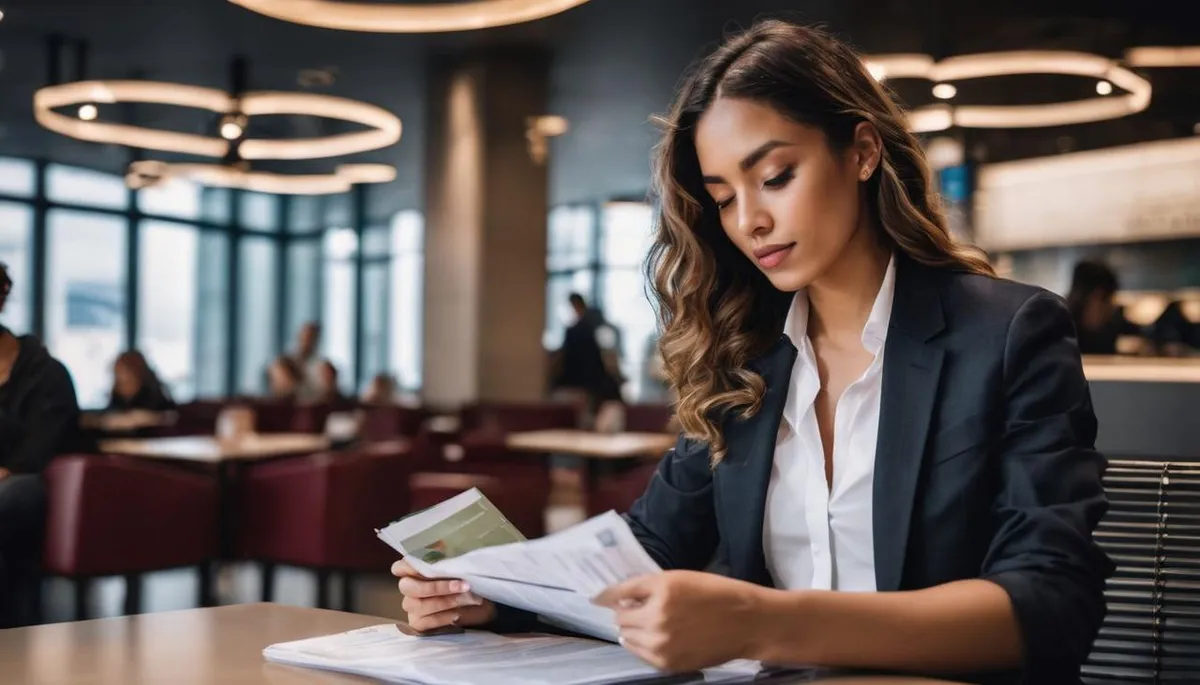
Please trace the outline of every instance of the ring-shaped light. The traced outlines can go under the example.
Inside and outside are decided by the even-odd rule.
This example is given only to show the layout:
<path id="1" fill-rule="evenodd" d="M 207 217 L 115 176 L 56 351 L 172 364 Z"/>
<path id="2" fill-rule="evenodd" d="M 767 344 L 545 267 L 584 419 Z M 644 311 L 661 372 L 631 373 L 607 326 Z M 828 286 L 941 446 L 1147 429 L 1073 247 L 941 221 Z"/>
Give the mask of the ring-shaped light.
<path id="1" fill-rule="evenodd" d="M 395 167 L 382 164 L 355 164 L 339 165 L 332 174 L 282 174 L 241 169 L 217 164 L 197 163 L 170 163 L 142 159 L 131 164 L 126 176 L 127 185 L 133 188 L 143 188 L 173 179 L 185 179 L 209 186 L 232 188 L 271 194 L 306 195 L 336 194 L 349 191 L 354 184 L 385 183 L 396 179 Z"/>
<path id="2" fill-rule="evenodd" d="M 871 56 L 865 60 L 868 71 L 878 80 L 890 78 L 921 78 L 936 82 L 958 81 L 997 76 L 1035 74 L 1076 75 L 1106 80 L 1125 90 L 1125 94 L 1054 103 L 1031 105 L 933 105 L 909 111 L 909 129 L 920 133 L 944 130 L 956 125 L 971 128 L 1021 128 L 1066 125 L 1118 118 L 1145 110 L 1149 106 L 1152 90 L 1150 82 L 1109 58 L 1089 53 L 1062 51 L 1013 51 L 974 54 L 951 57 L 939 62 L 926 55 L 899 54 Z"/>
<path id="3" fill-rule="evenodd" d="M 149 103 L 204 109 L 219 114 L 239 112 L 250 117 L 275 114 L 310 115 L 342 120 L 367 126 L 370 130 L 321 137 L 280 140 L 248 138 L 240 141 L 239 157 L 246 160 L 283 160 L 314 159 L 354 154 L 390 146 L 401 138 L 402 122 L 393 114 L 374 105 L 338 97 L 310 93 L 250 92 L 236 98 L 220 90 L 179 84 L 147 81 L 83 81 L 41 88 L 34 95 L 35 119 L 47 129 L 80 140 L 222 159 L 229 151 L 231 142 L 221 138 L 95 120 L 86 121 L 54 110 L 59 108 L 92 103 Z"/>
<path id="4" fill-rule="evenodd" d="M 374 4 L 328 0 L 228 0 L 234 4 L 264 15 L 293 23 L 317 27 L 350 31 L 385 33 L 427 33 L 475 30 L 529 22 L 558 14 L 583 4 L 589 0 L 476 0 L 431 4 Z"/>

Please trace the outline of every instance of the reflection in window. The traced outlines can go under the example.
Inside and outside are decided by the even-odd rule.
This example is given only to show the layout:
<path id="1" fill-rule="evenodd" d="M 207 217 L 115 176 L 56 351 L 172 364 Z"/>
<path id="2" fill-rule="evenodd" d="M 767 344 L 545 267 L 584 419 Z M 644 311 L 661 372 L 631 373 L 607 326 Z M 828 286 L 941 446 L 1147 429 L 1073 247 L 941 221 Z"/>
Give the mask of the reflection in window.
<path id="1" fill-rule="evenodd" d="M 278 314 L 277 293 L 278 248 L 275 239 L 262 236 L 246 236 L 241 239 L 239 259 L 239 299 L 237 303 L 239 360 L 237 390 L 242 393 L 259 394 L 265 392 L 265 373 L 267 367 L 279 349 L 275 339 Z"/>
<path id="2" fill-rule="evenodd" d="M 410 210 L 397 213 L 392 222 L 391 292 L 388 307 L 391 314 L 389 339 L 391 366 L 401 387 L 408 390 L 418 390 L 422 383 L 422 337 L 424 258 L 424 220 L 420 212 Z"/>
<path id="3" fill-rule="evenodd" d="M 288 337 L 284 345 L 291 344 L 301 327 L 306 323 L 320 320 L 321 264 L 321 243 L 316 240 L 292 241 L 287 247 L 287 288 L 285 330 Z"/>
<path id="4" fill-rule="evenodd" d="M 626 395 L 635 399 L 642 399 L 643 371 L 649 345 L 656 336 L 655 310 L 649 299 L 643 269 L 643 265 L 653 239 L 652 231 L 653 221 L 652 208 L 645 203 L 615 202 L 605 205 L 603 213 L 603 234 L 601 256 L 603 269 L 600 281 L 600 303 L 606 319 L 619 331 L 622 372 L 629 381 L 625 388 Z"/>
<path id="5" fill-rule="evenodd" d="M 31 328 L 32 285 L 31 281 L 32 267 L 32 256 L 31 243 L 33 223 L 33 210 L 30 205 L 5 202 L 0 202 L 0 261 L 6 265 L 13 285 L 3 311 L 0 315 L 0 323 L 17 335 L 28 333 Z M 0 178 L 3 173 L 3 160 L 0 160 Z"/>
<path id="6" fill-rule="evenodd" d="M 231 356 L 228 340 L 228 327 L 230 263 L 230 239 L 228 234 L 222 231 L 205 231 L 200 234 L 197 262 L 203 267 L 198 270 L 197 301 L 197 329 L 195 359 L 197 396 L 208 398 L 228 395 L 227 377 Z"/>
<path id="7" fill-rule="evenodd" d="M 172 179 L 162 184 L 140 190 L 137 194 L 138 207 L 144 214 L 193 220 L 201 218 L 202 204 L 202 188 L 197 184 L 179 179 Z"/>
<path id="8" fill-rule="evenodd" d="M 128 207 L 129 193 L 121 176 L 92 170 L 56 164 L 50 164 L 47 168 L 47 197 L 53 201 L 72 204 L 117 209 L 124 209 Z"/>
<path id="9" fill-rule="evenodd" d="M 98 214 L 67 210 L 50 210 L 47 221 L 46 341 L 51 353 L 64 363 L 71 372 L 81 408 L 96 408 L 106 405 L 111 384 L 111 364 L 125 346 L 126 307 L 125 292 L 128 271 L 126 263 L 126 223 L 123 219 Z"/>
<path id="10" fill-rule="evenodd" d="M 322 310 L 323 316 L 322 339 L 324 356 L 339 370 L 339 380 L 344 390 L 354 388 L 353 374 L 355 357 L 355 300 L 356 296 L 355 259 L 358 248 L 357 235 L 352 228 L 329 229 L 324 235 L 323 300 Z"/>
<path id="11" fill-rule="evenodd" d="M 32 197 L 36 191 L 36 167 L 32 161 L 8 157 L 0 157 L 0 194 L 21 197 Z"/>
<path id="12" fill-rule="evenodd" d="M 138 319 L 137 348 L 141 350 L 177 401 L 189 401 L 196 396 L 196 363 L 195 349 L 198 278 L 198 232 L 193 226 L 157 221 L 144 221 L 141 225 L 139 248 Z"/>

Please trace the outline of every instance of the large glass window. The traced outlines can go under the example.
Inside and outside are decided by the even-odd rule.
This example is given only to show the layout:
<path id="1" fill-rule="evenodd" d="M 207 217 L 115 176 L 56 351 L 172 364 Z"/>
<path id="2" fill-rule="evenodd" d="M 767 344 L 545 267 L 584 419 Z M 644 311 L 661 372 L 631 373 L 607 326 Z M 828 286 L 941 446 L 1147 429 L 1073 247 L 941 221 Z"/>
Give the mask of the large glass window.
<path id="1" fill-rule="evenodd" d="M 322 337 L 324 356 L 339 370 L 339 379 L 344 388 L 354 388 L 353 374 L 355 358 L 355 337 L 356 319 L 355 304 L 357 292 L 355 256 L 359 247 L 356 232 L 348 227 L 327 230 L 324 236 L 323 297 L 322 312 L 323 316 Z"/>
<path id="2" fill-rule="evenodd" d="M 139 249 L 138 320 L 138 345 L 177 401 L 186 401 L 196 397 L 196 316 L 198 309 L 198 271 L 199 241 L 198 230 L 191 226 L 159 221 L 144 221 L 141 225 Z"/>
<path id="3" fill-rule="evenodd" d="M 394 216 L 392 224 L 392 250 L 390 282 L 391 289 L 388 308 L 391 317 L 389 340 L 391 367 L 402 389 L 418 390 L 422 383 L 422 339 L 424 259 L 424 223 L 422 213 L 415 211 L 402 211 Z"/>
<path id="4" fill-rule="evenodd" d="M 239 219 L 243 228 L 262 231 L 276 231 L 279 227 L 280 205 L 281 199 L 277 196 L 251 192 L 244 192 L 241 196 Z"/>
<path id="5" fill-rule="evenodd" d="M 122 177 L 93 170 L 55 164 L 47 166 L 47 197 L 53 201 L 78 205 L 115 209 L 125 209 L 129 202 L 129 192 Z"/>
<path id="6" fill-rule="evenodd" d="M 617 332 L 622 371 L 627 380 L 626 394 L 635 399 L 640 399 L 643 382 L 643 370 L 648 347 L 656 336 L 655 311 L 648 297 L 643 267 L 645 259 L 652 242 L 653 215 L 651 207 L 645 203 L 615 202 L 604 206 L 601 251 L 600 304 L 605 317 Z"/>
<path id="7" fill-rule="evenodd" d="M 165 183 L 140 190 L 137 195 L 138 207 L 144 214 L 193 220 L 201 218 L 202 210 L 202 188 L 194 183 L 178 179 L 172 179 Z"/>
<path id="8" fill-rule="evenodd" d="M 34 163 L 28 160 L 6 157 L 0 157 L 0 194 L 22 197 L 32 197 L 36 191 L 36 169 Z"/>
<path id="9" fill-rule="evenodd" d="M 296 334 L 305 323 L 320 320 L 321 268 L 322 264 L 321 243 L 317 240 L 300 240 L 291 242 L 287 248 L 287 288 L 285 329 L 289 338 L 285 341 L 285 345 L 290 344 Z"/>
<path id="10" fill-rule="evenodd" d="M 127 225 L 122 218 L 71 210 L 50 210 L 47 219 L 47 269 L 46 336 L 49 349 L 72 373 L 80 406 L 87 408 L 101 407 L 107 403 L 111 380 L 111 364 L 125 346 L 126 311 L 125 292 L 128 270 L 126 262 Z"/>
<path id="11" fill-rule="evenodd" d="M 262 236 L 246 236 L 241 239 L 239 261 L 239 288 L 237 307 L 239 364 L 237 390 L 242 393 L 259 394 L 265 391 L 265 370 L 279 348 L 276 338 L 278 316 L 277 289 L 278 251 L 275 239 Z"/>
<path id="12" fill-rule="evenodd" d="M 374 261 L 364 265 L 363 284 L 363 317 L 362 376 L 359 380 L 360 384 L 375 375 L 387 371 L 389 364 L 388 336 L 389 284 L 389 274 L 390 264 L 386 261 Z"/>
<path id="13" fill-rule="evenodd" d="M 551 209 L 548 226 L 547 269 L 548 273 L 546 323 L 542 345 L 547 349 L 556 349 L 561 346 L 565 330 L 573 323 L 575 316 L 568 302 L 569 295 L 576 291 L 593 305 L 596 261 L 596 229 L 595 212 L 593 206 L 564 206 Z"/>
<path id="14" fill-rule="evenodd" d="M 196 395 L 208 398 L 228 395 L 227 377 L 231 356 L 228 338 L 228 324 L 230 273 L 230 237 L 226 232 L 205 231 L 200 234 L 197 261 L 200 266 L 197 275 L 197 330 L 195 356 L 196 384 Z"/>
<path id="15" fill-rule="evenodd" d="M 30 281 L 32 270 L 32 252 L 31 245 L 33 222 L 33 210 L 30 205 L 0 201 L 0 262 L 6 265 L 13 285 L 0 316 L 0 323 L 19 335 L 29 332 L 31 327 L 32 285 Z M 0 160 L 0 176 L 3 175 L 3 160 Z"/>

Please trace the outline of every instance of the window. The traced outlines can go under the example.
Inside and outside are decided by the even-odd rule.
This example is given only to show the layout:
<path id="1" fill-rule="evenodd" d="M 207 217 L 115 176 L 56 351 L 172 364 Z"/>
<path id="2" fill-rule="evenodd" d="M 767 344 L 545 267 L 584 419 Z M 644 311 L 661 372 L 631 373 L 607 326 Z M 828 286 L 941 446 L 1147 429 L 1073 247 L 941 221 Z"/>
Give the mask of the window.
<path id="1" fill-rule="evenodd" d="M 322 263 L 321 244 L 318 240 L 306 240 L 292 241 L 287 247 L 287 288 L 285 329 L 290 341 L 305 323 L 320 320 L 321 267 Z"/>
<path id="2" fill-rule="evenodd" d="M 583 296 L 591 305 L 595 305 L 594 296 L 596 257 L 596 227 L 594 207 L 589 206 L 565 206 L 552 209 L 549 216 L 547 258 L 548 281 L 547 290 L 546 325 L 543 337 L 543 346 L 550 351 L 561 346 L 565 330 L 574 322 L 575 315 L 568 303 L 569 294 L 576 292 Z"/>
<path id="3" fill-rule="evenodd" d="M 127 225 L 123 219 L 92 213 L 69 210 L 51 210 L 47 217 L 47 271 L 46 336 L 49 349 L 71 372 L 81 408 L 94 408 L 106 405 L 111 381 L 111 364 L 125 346 L 126 308 L 125 293 L 128 270 L 126 262 Z"/>
<path id="4" fill-rule="evenodd" d="M 594 287 L 595 279 L 593 270 L 577 270 L 570 272 L 550 275 L 547 285 L 546 329 L 543 335 L 543 347 L 548 350 L 557 350 L 562 345 L 566 329 L 575 322 L 576 315 L 568 300 L 571 293 L 579 293 L 589 300 Z"/>
<path id="5" fill-rule="evenodd" d="M 137 195 L 138 208 L 143 212 L 150 215 L 195 220 L 201 218 L 202 210 L 202 188 L 194 183 L 176 179 L 172 179 L 163 184 L 140 190 Z"/>
<path id="6" fill-rule="evenodd" d="M 47 195 L 50 200 L 63 203 L 113 209 L 124 209 L 128 207 L 129 199 L 129 192 L 122 177 L 92 170 L 55 164 L 47 166 Z"/>
<path id="7" fill-rule="evenodd" d="M 204 231 L 199 236 L 197 263 L 203 266 L 197 272 L 197 291 L 195 359 L 196 396 L 209 398 L 228 395 L 227 377 L 231 356 L 228 340 L 229 285 L 230 275 L 230 237 L 226 232 Z"/>
<path id="8" fill-rule="evenodd" d="M 386 261 L 374 261 L 364 265 L 363 284 L 363 319 L 362 376 L 359 380 L 360 384 L 378 374 L 388 371 L 388 332 L 387 328 L 389 305 L 389 274 L 390 264 Z"/>
<path id="9" fill-rule="evenodd" d="M 177 401 L 187 401 L 196 397 L 196 315 L 198 307 L 198 276 L 199 238 L 197 229 L 190 226 L 159 221 L 144 221 L 141 225 L 139 249 L 138 320 L 138 346 Z"/>
<path id="10" fill-rule="evenodd" d="M 401 387 L 408 390 L 420 389 L 422 382 L 423 290 L 424 266 L 424 225 L 422 213 L 415 211 L 401 211 L 393 217 L 391 229 L 392 237 L 389 311 L 391 316 L 389 341 L 391 366 Z"/>
<path id="11" fill-rule="evenodd" d="M 356 318 L 355 304 L 357 293 L 355 257 L 359 248 L 357 234 L 352 228 L 335 228 L 327 231 L 324 236 L 323 297 L 322 311 L 323 315 L 322 338 L 324 356 L 337 368 L 343 388 L 353 387 L 353 374 L 355 359 L 355 340 Z"/>
<path id="12" fill-rule="evenodd" d="M 257 395 L 265 391 L 265 370 L 279 349 L 276 340 L 278 310 L 277 295 L 278 246 L 275 239 L 263 236 L 246 236 L 241 239 L 239 261 L 239 289 L 237 306 L 238 324 L 238 357 L 237 392 Z"/>
<path id="13" fill-rule="evenodd" d="M 32 197 L 36 191 L 36 168 L 33 162 L 21 159 L 6 157 L 0 157 L 0 194 L 4 194 L 19 197 Z"/>
<path id="14" fill-rule="evenodd" d="M 642 397 L 643 371 L 648 347 L 656 335 L 656 315 L 648 295 L 643 268 L 644 261 L 652 243 L 653 209 L 645 203 L 615 202 L 605 205 L 603 212 L 603 233 L 601 251 L 602 270 L 599 286 L 600 304 L 605 317 L 615 328 L 619 338 L 622 371 L 628 382 L 625 387 L 626 395 L 638 400 Z"/>
<path id="15" fill-rule="evenodd" d="M 215 223 L 228 224 L 231 219 L 230 205 L 231 201 L 231 190 L 224 188 L 204 187 L 201 192 L 201 213 L 204 220 Z"/>
<path id="16" fill-rule="evenodd" d="M 279 227 L 279 218 L 280 200 L 279 196 L 250 192 L 244 192 L 241 196 L 239 211 L 239 219 L 243 228 L 252 230 L 265 231 L 277 231 Z"/>
<path id="17" fill-rule="evenodd" d="M 32 272 L 32 256 L 31 243 L 34 214 L 30 205 L 0 201 L 0 262 L 6 265 L 13 285 L 3 311 L 0 315 L 0 322 L 18 336 L 31 330 L 32 285 L 30 280 Z M 0 160 L 0 178 L 3 174 L 3 160 Z"/>
<path id="18" fill-rule="evenodd" d="M 292 233 L 303 234 L 318 233 L 324 224 L 323 215 L 322 198 L 314 196 L 294 196 L 289 199 L 289 210 L 287 230 Z"/>

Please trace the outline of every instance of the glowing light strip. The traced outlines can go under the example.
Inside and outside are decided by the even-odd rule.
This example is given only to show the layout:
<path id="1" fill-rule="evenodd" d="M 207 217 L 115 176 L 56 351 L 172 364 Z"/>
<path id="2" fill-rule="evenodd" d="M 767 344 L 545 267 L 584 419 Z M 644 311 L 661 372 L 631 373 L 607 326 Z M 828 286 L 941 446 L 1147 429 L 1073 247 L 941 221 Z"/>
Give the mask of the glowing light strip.
<path id="1" fill-rule="evenodd" d="M 289 160 L 327 158 L 379 149 L 396 143 L 401 137 L 402 123 L 394 114 L 373 105 L 337 97 L 307 93 L 253 92 L 244 94 L 238 101 L 223 91 L 180 84 L 142 81 L 84 81 L 42 88 L 34 94 L 34 112 L 36 120 L 47 129 L 80 140 L 215 158 L 225 157 L 231 143 L 221 138 L 98 121 L 87 121 L 54 111 L 59 108 L 95 102 L 110 103 L 128 102 L 161 104 L 204 109 L 221 115 L 238 109 L 246 115 L 291 114 L 318 116 L 342 120 L 367 126 L 370 130 L 316 138 L 284 140 L 246 139 L 240 143 L 239 155 L 246 160 L 285 159 Z"/>
<path id="2" fill-rule="evenodd" d="M 938 62 L 920 55 L 882 55 L 865 58 L 867 69 L 877 78 L 923 78 L 937 83 L 1006 75 L 1043 74 L 1075 75 L 1107 80 L 1128 92 L 1124 95 L 1099 97 L 1067 102 L 1032 105 L 933 105 L 908 112 L 910 130 L 921 133 L 945 130 L 955 125 L 972 128 L 1023 128 L 1064 125 L 1118 118 L 1145 110 L 1150 102 L 1152 87 L 1149 81 L 1110 59 L 1089 53 L 1061 51 L 1011 51 L 957 56 Z"/>
<path id="3" fill-rule="evenodd" d="M 171 163 L 144 160 L 132 163 L 126 177 L 127 184 L 134 189 L 155 185 L 173 178 L 183 178 L 210 186 L 234 188 L 263 193 L 297 195 L 320 195 L 347 192 L 356 184 L 385 183 L 396 179 L 395 167 L 381 164 L 355 164 L 338 166 L 333 174 L 315 174 L 293 175 L 244 170 L 216 164 L 188 163 Z"/>
<path id="4" fill-rule="evenodd" d="M 1159 67 L 1200 67 L 1200 46 L 1186 46 L 1176 47 L 1154 46 L 1132 48 L 1125 53 L 1125 59 L 1131 66 L 1152 68 Z"/>
<path id="5" fill-rule="evenodd" d="M 228 0 L 234 4 L 267 16 L 297 24 L 341 30 L 382 33 L 427 33 L 475 30 L 529 22 L 558 14 L 583 4 L 589 0 L 481 0 L 436 4 L 375 4 L 321 0 Z"/>

